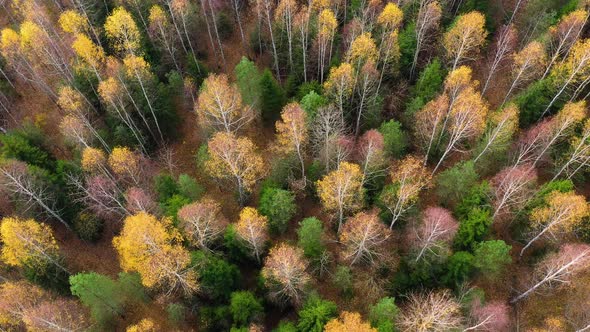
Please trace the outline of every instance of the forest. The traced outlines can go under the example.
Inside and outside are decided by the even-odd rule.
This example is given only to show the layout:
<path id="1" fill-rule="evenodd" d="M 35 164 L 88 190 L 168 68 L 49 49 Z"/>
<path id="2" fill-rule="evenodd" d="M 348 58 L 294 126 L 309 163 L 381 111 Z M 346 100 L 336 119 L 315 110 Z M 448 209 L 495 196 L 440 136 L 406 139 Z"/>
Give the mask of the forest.
<path id="1" fill-rule="evenodd" d="M 587 101 L 590 95 L 590 0 L 0 0 L 0 331 L 115 331 L 138 332 L 181 331 L 281 332 L 413 332 L 522 331 L 531 332 L 590 331 L 590 121 Z"/>

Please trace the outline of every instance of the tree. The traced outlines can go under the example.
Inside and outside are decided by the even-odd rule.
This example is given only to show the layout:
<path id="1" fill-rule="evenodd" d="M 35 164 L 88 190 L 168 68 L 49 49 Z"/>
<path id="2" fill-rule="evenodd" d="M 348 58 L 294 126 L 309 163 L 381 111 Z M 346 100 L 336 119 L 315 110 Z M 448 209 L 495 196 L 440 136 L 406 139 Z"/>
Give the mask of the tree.
<path id="1" fill-rule="evenodd" d="M 235 226 L 235 230 L 238 237 L 247 245 L 258 262 L 261 262 L 261 257 L 265 244 L 268 239 L 268 219 L 264 216 L 260 215 L 256 209 L 249 207 L 244 207 L 240 213 L 238 222 Z"/>
<path id="2" fill-rule="evenodd" d="M 169 20 L 162 7 L 158 5 L 154 5 L 150 8 L 148 33 L 156 44 L 162 43 L 163 48 L 167 52 L 177 71 L 181 73 L 180 67 L 176 59 L 176 48 L 174 44 L 173 33 L 171 29 Z"/>
<path id="3" fill-rule="evenodd" d="M 532 80 L 540 76 L 546 62 L 546 54 L 543 45 L 537 41 L 533 41 L 528 44 L 519 52 L 512 54 L 512 82 L 505 96 L 501 106 L 505 104 L 514 89 L 520 86 L 524 86 Z"/>
<path id="4" fill-rule="evenodd" d="M 550 37 L 549 41 L 549 45 L 551 52 L 551 57 L 542 78 L 546 77 L 550 72 L 554 63 L 557 61 L 560 56 L 567 55 L 574 44 L 580 36 L 583 28 L 588 19 L 588 13 L 584 10 L 580 9 L 574 11 L 563 17 L 560 20 L 556 25 L 549 28 L 549 33 Z"/>
<path id="5" fill-rule="evenodd" d="M 92 272 L 90 273 L 79 273 L 70 277 L 71 291 L 73 295 L 78 297 L 83 304 L 88 307 L 94 320 L 101 326 L 107 328 L 114 320 L 117 316 L 123 315 L 125 306 L 134 301 L 144 300 L 145 296 L 142 289 L 139 276 L 132 274 L 119 273 L 119 280 L 114 280 L 108 277 Z"/>
<path id="6" fill-rule="evenodd" d="M 227 261 L 211 252 L 199 251 L 195 251 L 191 253 L 191 262 L 198 270 L 200 285 L 208 297 L 215 302 L 226 301 L 230 299 L 232 292 L 238 288 L 241 275 L 237 266 Z"/>
<path id="7" fill-rule="evenodd" d="M 429 40 L 428 38 L 432 33 L 433 31 L 437 29 L 442 15 L 442 9 L 438 1 L 428 1 L 424 0 L 420 2 L 420 7 L 416 21 L 414 30 L 416 43 L 410 71 L 410 75 L 413 76 L 419 57 L 421 51 Z"/>
<path id="8" fill-rule="evenodd" d="M 382 204 L 392 215 L 390 225 L 390 230 L 397 220 L 415 204 L 419 196 L 420 191 L 428 186 L 431 178 L 427 170 L 419 159 L 413 156 L 408 156 L 399 162 L 399 163 L 390 173 L 392 184 L 385 187 L 380 195 L 379 199 Z"/>
<path id="9" fill-rule="evenodd" d="M 469 193 L 470 189 L 475 186 L 479 178 L 472 161 L 458 163 L 452 167 L 442 172 L 437 176 L 436 183 L 436 189 L 438 197 L 446 204 L 456 204 L 461 201 L 464 196 Z"/>
<path id="10" fill-rule="evenodd" d="M 270 232 L 279 233 L 283 233 L 286 231 L 289 222 L 297 211 L 297 205 L 295 202 L 295 197 L 293 193 L 287 190 L 276 188 L 265 188 L 262 192 L 260 199 L 259 207 L 260 213 L 268 218 L 268 224 Z"/>
<path id="11" fill-rule="evenodd" d="M 323 164 L 326 171 L 329 171 L 339 165 L 339 161 L 345 159 L 338 155 L 338 140 L 345 136 L 346 127 L 342 113 L 335 107 L 329 105 L 319 109 L 312 125 L 311 133 L 313 150 Z"/>
<path id="12" fill-rule="evenodd" d="M 486 80 L 482 88 L 482 95 L 484 95 L 488 88 L 493 76 L 497 70 L 505 61 L 513 51 L 516 45 L 517 39 L 517 32 L 513 25 L 503 25 L 499 30 L 494 45 L 494 52 L 490 62 Z"/>
<path id="13" fill-rule="evenodd" d="M 303 249 L 305 256 L 312 259 L 318 259 L 325 250 L 325 246 L 322 239 L 323 229 L 322 221 L 314 217 L 310 217 L 302 220 L 299 224 L 299 228 L 297 229 L 298 241 L 298 246 Z"/>
<path id="14" fill-rule="evenodd" d="M 375 178 L 385 173 L 387 160 L 385 156 L 384 146 L 385 146 L 383 135 L 378 131 L 374 129 L 367 131 L 362 135 L 357 143 L 357 155 L 358 161 L 362 168 L 363 176 L 363 183 L 370 183 Z"/>
<path id="15" fill-rule="evenodd" d="M 285 102 L 285 96 L 283 90 L 273 76 L 269 69 L 264 70 L 259 82 L 260 90 L 260 108 L 263 120 L 270 123 L 276 121 L 281 110 Z"/>
<path id="16" fill-rule="evenodd" d="M 165 218 L 159 221 L 154 216 L 141 212 L 125 219 L 122 233 L 113 239 L 113 244 L 119 255 L 121 266 L 124 271 L 135 271 L 140 274 L 143 285 L 150 288 L 158 287 L 170 294 L 177 289 L 181 289 L 187 296 L 199 290 L 196 273 L 190 266 L 190 254 L 179 244 L 175 243 L 179 237 L 171 228 L 171 220 Z"/>
<path id="17" fill-rule="evenodd" d="M 388 157 L 395 158 L 399 158 L 403 155 L 406 150 L 408 145 L 408 141 L 407 134 L 403 130 L 400 123 L 394 120 L 390 120 L 382 123 L 378 130 L 382 134 L 384 142 L 384 152 Z"/>
<path id="18" fill-rule="evenodd" d="M 231 294 L 230 307 L 230 311 L 232 315 L 233 323 L 237 326 L 247 326 L 258 317 L 264 314 L 264 308 L 258 299 L 257 299 L 251 291 L 236 291 Z"/>
<path id="19" fill-rule="evenodd" d="M 336 303 L 331 301 L 323 300 L 317 296 L 311 296 L 305 303 L 302 309 L 298 311 L 299 319 L 297 326 L 299 331 L 303 331 L 318 332 L 323 331 L 325 324 L 331 319 L 336 316 L 338 312 Z"/>
<path id="20" fill-rule="evenodd" d="M 473 56 L 483 44 L 487 35 L 485 28 L 485 16 L 477 11 L 473 11 L 463 15 L 459 16 L 452 26 L 443 37 L 443 43 L 453 70 L 462 62 L 473 59 Z"/>
<path id="21" fill-rule="evenodd" d="M 477 156 L 474 159 L 474 163 L 487 154 L 490 155 L 489 158 L 493 158 L 506 152 L 507 151 L 518 128 L 518 120 L 519 112 L 517 106 L 513 104 L 511 104 L 501 110 L 496 112 L 490 113 L 487 128 L 481 140 L 476 149 Z"/>
<path id="22" fill-rule="evenodd" d="M 211 157 L 205 163 L 206 171 L 212 176 L 222 180 L 227 179 L 234 183 L 238 191 L 240 204 L 244 204 L 248 193 L 253 187 L 258 180 L 264 176 L 266 172 L 262 158 L 256 151 L 256 147 L 249 138 L 237 138 L 233 133 L 218 132 L 208 141 L 208 149 Z"/>
<path id="23" fill-rule="evenodd" d="M 331 68 L 329 73 L 328 80 L 325 81 L 323 85 L 326 96 L 335 101 L 341 113 L 344 113 L 345 109 L 349 104 L 353 94 L 354 84 L 356 80 L 355 72 L 351 64 L 343 61 L 339 66 Z"/>
<path id="24" fill-rule="evenodd" d="M 344 220 L 345 215 L 359 210 L 363 206 L 364 192 L 362 185 L 362 174 L 358 165 L 346 162 L 341 162 L 338 168 L 325 176 L 316 183 L 318 194 L 324 208 L 329 211 L 337 212 L 338 224 L 339 231 Z"/>
<path id="25" fill-rule="evenodd" d="M 542 118 L 551 108 L 554 104 L 570 86 L 586 82 L 587 77 L 590 73 L 590 39 L 584 39 L 575 43 L 571 49 L 566 59 L 559 64 L 553 69 L 552 74 L 556 83 L 557 92 L 554 96 L 541 115 Z"/>
<path id="26" fill-rule="evenodd" d="M 422 332 L 431 331 L 446 331 L 460 328 L 462 319 L 460 306 L 452 297 L 451 293 L 447 290 L 435 292 L 431 291 L 424 293 L 412 293 L 409 297 L 406 309 L 402 311 L 399 321 L 399 325 L 405 330 Z"/>
<path id="27" fill-rule="evenodd" d="M 536 170 L 528 165 L 507 167 L 494 176 L 490 182 L 495 196 L 494 218 L 499 215 L 513 209 L 521 208 L 526 203 L 533 193 L 537 178 Z"/>
<path id="28" fill-rule="evenodd" d="M 60 272 L 56 273 L 58 281 L 64 273 L 69 274 L 68 270 L 63 265 L 61 255 L 52 231 L 47 225 L 38 223 L 32 219 L 26 220 L 22 220 L 17 218 L 7 217 L 2 219 L 0 226 L 0 239 L 3 244 L 1 255 L 2 261 L 11 266 L 16 266 L 31 270 L 36 275 L 46 278 L 51 278 L 50 273 L 51 275 L 56 267 Z"/>
<path id="29" fill-rule="evenodd" d="M 573 192 L 564 193 L 555 191 L 546 198 L 546 206 L 541 206 L 535 209 L 531 212 L 530 219 L 532 231 L 532 236 L 520 252 L 520 256 L 536 241 L 545 236 L 556 238 L 562 233 L 571 232 L 574 228 L 582 219 L 590 214 L 590 208 L 584 197 Z"/>
<path id="30" fill-rule="evenodd" d="M 497 278 L 503 271 L 506 265 L 510 264 L 512 261 L 510 254 L 512 247 L 501 240 L 491 240 L 479 243 L 475 246 L 474 255 L 475 258 L 474 265 L 486 278 L 493 279 Z"/>
<path id="31" fill-rule="evenodd" d="M 371 327 L 370 323 L 363 321 L 359 313 L 353 312 L 343 311 L 340 315 L 338 319 L 335 318 L 329 321 L 325 326 L 324 331 L 329 332 L 334 332 L 347 330 L 351 331 L 366 332 L 377 332 L 377 329 Z"/>
<path id="32" fill-rule="evenodd" d="M 484 304 L 477 300 L 472 303 L 470 310 L 469 327 L 464 331 L 507 331 L 510 327 L 510 316 L 509 312 L 510 310 L 509 306 L 502 302 L 498 301 L 492 301 Z"/>
<path id="33" fill-rule="evenodd" d="M 258 69 L 253 61 L 249 60 L 245 57 L 242 57 L 240 61 L 236 66 L 234 70 L 234 73 L 236 77 L 236 81 L 241 95 L 242 101 L 253 108 L 258 109 L 261 97 L 260 84 L 261 76 Z"/>
<path id="34" fill-rule="evenodd" d="M 281 243 L 270 250 L 261 273 L 269 290 L 269 298 L 274 302 L 281 304 L 290 303 L 294 305 L 298 305 L 302 302 L 306 286 L 310 280 L 310 277 L 305 270 L 308 264 L 303 256 L 303 250 L 283 243 Z"/>
<path id="35" fill-rule="evenodd" d="M 157 332 L 159 329 L 158 325 L 151 319 L 149 318 L 145 318 L 141 320 L 136 324 L 129 326 L 126 328 L 126 332 Z"/>
<path id="36" fill-rule="evenodd" d="M 37 331 L 70 331 L 83 330 L 88 328 L 90 324 L 86 318 L 87 312 L 74 300 L 57 299 L 52 301 L 46 301 L 35 307 L 24 311 L 23 320 L 28 330 Z"/>
<path id="37" fill-rule="evenodd" d="M 316 39 L 318 50 L 318 75 L 320 78 L 320 82 L 324 81 L 325 66 L 331 60 L 332 43 L 338 23 L 334 14 L 330 9 L 323 9 L 319 14 L 317 20 L 317 41 Z"/>
<path id="38" fill-rule="evenodd" d="M 254 117 L 251 106 L 242 106 L 242 98 L 236 84 L 230 84 L 226 74 L 210 74 L 204 81 L 199 94 L 198 101 L 195 108 L 199 121 L 203 127 L 218 130 L 222 130 L 228 133 L 234 133 L 249 123 Z"/>
<path id="39" fill-rule="evenodd" d="M 309 136 L 308 131 L 307 117 L 306 113 L 298 103 L 291 103 L 286 105 L 281 113 L 281 120 L 276 122 L 277 141 L 278 149 L 283 153 L 288 155 L 294 153 L 296 154 L 300 162 L 302 179 L 305 179 L 305 164 L 304 157 L 305 149 L 307 145 Z"/>
<path id="40" fill-rule="evenodd" d="M 428 207 L 423 213 L 422 223 L 418 226 L 414 227 L 413 233 L 414 245 L 418 251 L 416 258 L 417 263 L 427 252 L 436 256 L 439 249 L 447 249 L 447 247 L 454 237 L 458 229 L 459 225 L 448 210 L 438 207 Z"/>
<path id="41" fill-rule="evenodd" d="M 552 181 L 557 179 L 561 175 L 565 173 L 567 179 L 571 179 L 575 174 L 582 170 L 586 169 L 590 161 L 590 121 L 585 119 L 581 134 L 575 137 L 570 140 L 570 146 L 565 157 L 560 163 L 561 164 L 558 170 L 553 177 Z"/>
<path id="42" fill-rule="evenodd" d="M 140 51 L 141 45 L 141 36 L 138 28 L 130 13 L 126 11 L 123 7 L 116 7 L 113 11 L 107 18 L 104 25 L 104 28 L 106 36 L 114 50 L 120 55 L 131 54 L 136 54 Z"/>
<path id="43" fill-rule="evenodd" d="M 375 258 L 381 255 L 381 251 L 382 247 L 389 237 L 390 233 L 380 220 L 375 210 L 368 213 L 362 212 L 358 213 L 347 221 L 342 228 L 342 232 L 339 235 L 339 240 L 344 246 L 343 258 L 350 261 L 351 266 L 357 262 L 374 263 Z"/>
<path id="44" fill-rule="evenodd" d="M 513 298 L 509 303 L 513 304 L 544 288 L 554 288 L 567 283 L 579 273 L 590 267 L 590 246 L 583 244 L 564 244 L 558 252 L 550 255 L 541 261 L 536 267 L 531 280 L 532 282 L 530 287 L 519 295 Z"/>
<path id="45" fill-rule="evenodd" d="M 27 311 L 37 306 L 49 298 L 49 294 L 39 287 L 24 281 L 15 281 L 17 282 L 5 281 L 0 286 L 0 323 L 10 326 L 17 326 L 21 323 L 24 316 Z"/>
<path id="46" fill-rule="evenodd" d="M 378 301 L 375 305 L 371 306 L 369 314 L 369 318 L 372 326 L 377 328 L 378 331 L 382 332 L 395 331 L 395 323 L 399 315 L 400 311 L 395 303 L 395 299 L 392 297 L 384 297 Z"/>
<path id="47" fill-rule="evenodd" d="M 206 198 L 196 202 L 186 205 L 179 210 L 177 215 L 180 222 L 179 226 L 184 232 L 189 242 L 203 250 L 210 250 L 211 245 L 222 236 L 228 223 L 227 219 L 223 215 L 221 211 L 221 207 L 219 203 L 213 200 Z"/>

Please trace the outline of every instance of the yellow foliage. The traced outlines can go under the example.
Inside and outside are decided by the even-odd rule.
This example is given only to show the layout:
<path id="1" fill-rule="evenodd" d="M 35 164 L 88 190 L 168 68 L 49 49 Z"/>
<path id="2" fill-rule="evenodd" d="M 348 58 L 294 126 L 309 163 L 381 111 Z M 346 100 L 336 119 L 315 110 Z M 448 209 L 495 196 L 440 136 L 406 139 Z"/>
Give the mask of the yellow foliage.
<path id="1" fill-rule="evenodd" d="M 338 67 L 332 67 L 329 74 L 328 79 L 324 84 L 324 89 L 327 95 L 330 95 L 337 99 L 343 98 L 344 99 L 351 96 L 353 91 L 354 81 L 354 72 L 353 68 L 351 64 L 346 62 L 342 62 Z"/>
<path id="2" fill-rule="evenodd" d="M 362 173 L 358 165 L 346 162 L 341 162 L 338 168 L 325 176 L 316 182 L 318 194 L 324 208 L 329 211 L 339 211 L 341 215 L 345 212 L 354 212 L 362 207 L 364 198 L 364 192 L 362 186 Z"/>
<path id="3" fill-rule="evenodd" d="M 298 103 L 295 102 L 285 105 L 281 114 L 281 120 L 276 122 L 277 142 L 278 147 L 282 153 L 289 154 L 295 152 L 301 153 L 301 150 L 307 142 L 308 136 L 306 116 L 305 112 Z"/>
<path id="4" fill-rule="evenodd" d="M 584 196 L 577 195 L 573 192 L 568 192 L 564 193 L 557 191 L 550 193 L 546 201 L 546 206 L 542 206 L 537 208 L 531 212 L 530 220 L 534 227 L 543 228 L 550 228 L 550 232 L 557 231 L 568 232 L 573 230 L 579 222 L 590 214 L 590 209 L 586 201 Z"/>
<path id="5" fill-rule="evenodd" d="M 72 47 L 78 57 L 79 57 L 96 70 L 98 69 L 105 60 L 105 55 L 103 49 L 99 46 L 94 43 L 90 38 L 83 34 L 77 34 L 75 39 L 72 45 Z"/>
<path id="6" fill-rule="evenodd" d="M 363 321 L 360 314 L 355 312 L 342 311 L 339 318 L 335 318 L 331 320 L 326 324 L 324 328 L 324 332 L 377 332 L 377 329 L 371 327 L 371 325 L 367 322 Z"/>
<path id="7" fill-rule="evenodd" d="M 32 309 L 42 302 L 49 299 L 49 294 L 41 288 L 25 281 L 7 281 L 0 284 L 0 325 L 7 327 L 4 325 L 12 325 L 16 326 L 20 324 L 25 312 Z"/>
<path id="8" fill-rule="evenodd" d="M 268 233 L 267 229 L 268 225 L 268 221 L 267 217 L 260 214 L 255 208 L 249 207 L 244 207 L 240 213 L 238 221 L 235 226 L 235 230 L 238 237 L 245 241 L 253 252 L 255 257 L 260 261 L 260 255 L 263 248 L 264 244 L 268 239 Z"/>
<path id="9" fill-rule="evenodd" d="M 20 41 L 20 37 L 18 33 L 12 29 L 8 28 L 4 28 L 1 33 L 0 40 L 0 48 L 4 56 L 8 57 L 14 55 L 19 49 Z"/>
<path id="10" fill-rule="evenodd" d="M 331 39 L 337 26 L 337 21 L 335 16 L 333 12 L 329 9 L 323 9 L 320 13 L 318 17 L 318 34 L 321 38 L 326 39 Z"/>
<path id="11" fill-rule="evenodd" d="M 143 212 L 125 218 L 122 233 L 113 239 L 113 245 L 119 254 L 121 267 L 126 271 L 135 271 L 139 273 L 144 286 L 149 287 L 162 286 L 170 292 L 177 288 L 181 288 L 188 294 L 193 293 L 198 290 L 197 277 L 195 271 L 189 268 L 190 262 L 190 256 L 187 250 L 181 245 L 176 243 L 181 240 L 180 234 L 173 229 L 170 219 L 165 218 L 159 221 L 153 216 Z"/>
<path id="12" fill-rule="evenodd" d="M 85 31 L 88 27 L 88 22 L 85 17 L 76 11 L 72 10 L 66 10 L 60 15 L 59 19 L 59 23 L 61 27 L 65 32 L 72 33 L 80 33 Z"/>
<path id="13" fill-rule="evenodd" d="M 30 21 L 26 21 L 21 24 L 20 29 L 20 35 L 21 47 L 24 49 L 28 49 L 30 48 L 35 49 L 38 47 L 42 46 L 43 42 L 40 38 L 44 33 L 42 29 L 37 24 Z"/>
<path id="14" fill-rule="evenodd" d="M 255 183 L 266 174 L 266 168 L 263 159 L 256 151 L 255 145 L 250 139 L 243 137 L 237 138 L 233 133 L 218 132 L 208 141 L 208 146 L 210 157 L 205 166 L 206 170 L 211 176 L 223 179 L 231 179 L 237 181 L 238 189 L 242 186 L 247 191 L 251 190 Z"/>
<path id="15" fill-rule="evenodd" d="M 160 330 L 156 324 L 152 320 L 148 318 L 144 318 L 137 324 L 127 327 L 126 332 L 156 332 L 160 331 Z"/>
<path id="16" fill-rule="evenodd" d="M 141 46 L 140 40 L 141 36 L 138 28 L 130 13 L 126 11 L 123 7 L 118 7 L 113 10 L 111 15 L 107 17 L 104 27 L 106 36 L 109 40 L 116 51 L 123 54 L 128 53 L 134 54 L 138 52 Z"/>
<path id="17" fill-rule="evenodd" d="M 31 219 L 25 220 L 11 217 L 7 217 L 2 219 L 0 226 L 0 238 L 3 245 L 1 253 L 2 260 L 8 265 L 17 266 L 21 266 L 32 263 L 35 266 L 45 266 L 48 262 L 48 258 L 57 257 L 59 248 L 53 236 L 52 231 L 47 225 L 39 223 Z"/>
<path id="18" fill-rule="evenodd" d="M 400 27 L 403 19 L 403 13 L 401 9 L 393 2 L 389 2 L 384 8 L 380 14 L 377 19 L 377 23 L 382 26 L 384 30 L 388 31 L 392 31 Z"/>
<path id="19" fill-rule="evenodd" d="M 378 57 L 378 50 L 376 46 L 375 42 L 372 38 L 370 33 L 367 32 L 360 35 L 353 40 L 349 49 L 347 56 L 349 60 L 354 66 L 358 68 L 362 67 L 365 63 L 370 62 L 376 62 Z"/>
<path id="20" fill-rule="evenodd" d="M 98 92 L 101 98 L 107 103 L 116 104 L 116 101 L 122 90 L 122 87 L 119 81 L 118 81 L 112 77 L 110 77 L 100 82 L 98 88 Z"/>
<path id="21" fill-rule="evenodd" d="M 148 64 L 142 56 L 127 55 L 124 59 L 123 62 L 125 70 L 127 76 L 132 77 L 136 75 L 143 76 L 149 74 L 149 67 L 150 69 L 149 62 Z"/>
<path id="22" fill-rule="evenodd" d="M 522 68 L 532 68 L 533 71 L 538 72 L 544 68 L 547 60 L 547 57 L 544 46 L 538 41 L 534 41 L 525 46 L 520 52 L 513 54 L 513 72 L 517 73 Z"/>
<path id="23" fill-rule="evenodd" d="M 566 79 L 571 76 L 572 80 L 568 83 L 571 84 L 584 81 L 590 74 L 590 39 L 578 40 L 571 49 L 568 56 L 565 61 L 555 66 L 552 74 L 561 79 Z"/>
<path id="24" fill-rule="evenodd" d="M 228 132 L 233 132 L 251 120 L 252 115 L 249 109 L 243 107 L 242 102 L 241 95 L 236 85 L 229 82 L 228 77 L 224 74 L 211 74 L 204 81 L 195 108 L 199 121 L 203 124 L 216 129 L 222 129 Z"/>
<path id="25" fill-rule="evenodd" d="M 81 111 L 85 102 L 82 95 L 78 91 L 74 89 L 70 86 L 63 86 L 59 91 L 58 96 L 58 100 L 57 102 L 58 106 L 68 113 L 77 113 Z"/>
<path id="26" fill-rule="evenodd" d="M 105 167 L 106 163 L 106 155 L 102 150 L 95 148 L 87 147 L 83 150 L 82 155 L 81 164 L 84 171 L 92 173 L 99 171 Z"/>
<path id="27" fill-rule="evenodd" d="M 448 58 L 453 62 L 453 67 L 466 58 L 472 53 L 476 52 L 483 44 L 487 35 L 485 28 L 485 19 L 484 15 L 476 11 L 472 11 L 459 17 L 450 30 L 443 35 L 443 44 L 446 50 Z"/>
<path id="28" fill-rule="evenodd" d="M 109 165 L 114 172 L 119 175 L 126 175 L 135 176 L 139 169 L 139 162 L 137 157 L 129 148 L 125 147 L 115 147 L 112 151 L 108 159 Z"/>
<path id="29" fill-rule="evenodd" d="M 586 117 L 586 100 L 581 100 L 577 102 L 569 102 L 565 104 L 555 117 L 557 125 L 568 123 L 575 123 L 583 121 Z"/>
<path id="30" fill-rule="evenodd" d="M 161 6 L 157 5 L 153 5 L 150 9 L 148 19 L 150 23 L 158 26 L 165 27 L 168 25 L 168 21 L 165 13 Z"/>

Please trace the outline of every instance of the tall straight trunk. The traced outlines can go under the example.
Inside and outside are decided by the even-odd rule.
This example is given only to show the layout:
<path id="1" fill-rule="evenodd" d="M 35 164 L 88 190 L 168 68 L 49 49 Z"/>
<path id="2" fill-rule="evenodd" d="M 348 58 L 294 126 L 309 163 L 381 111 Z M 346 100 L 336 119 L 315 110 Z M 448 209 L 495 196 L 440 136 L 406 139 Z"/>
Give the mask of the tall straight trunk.
<path id="1" fill-rule="evenodd" d="M 226 61 L 223 49 L 223 45 L 222 45 L 217 25 L 216 16 L 214 11 L 213 8 L 211 0 L 208 0 L 209 10 L 210 8 L 211 17 L 213 21 L 213 26 L 221 56 L 223 63 L 223 67 L 226 68 Z"/>

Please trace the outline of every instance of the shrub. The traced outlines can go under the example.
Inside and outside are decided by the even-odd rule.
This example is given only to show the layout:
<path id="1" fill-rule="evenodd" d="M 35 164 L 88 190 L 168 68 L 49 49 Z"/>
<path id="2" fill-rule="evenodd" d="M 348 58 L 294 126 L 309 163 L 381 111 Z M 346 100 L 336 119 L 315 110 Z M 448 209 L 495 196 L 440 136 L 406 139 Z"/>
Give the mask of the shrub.
<path id="1" fill-rule="evenodd" d="M 309 121 L 314 119 L 318 109 L 323 106 L 327 104 L 326 98 L 320 95 L 312 90 L 300 99 L 300 104 L 306 113 Z"/>
<path id="2" fill-rule="evenodd" d="M 227 304 L 222 306 L 204 306 L 200 308 L 199 313 L 199 329 L 201 330 L 214 332 L 219 331 L 229 331 L 231 323 L 229 319 L 231 316 L 230 308 Z"/>
<path id="3" fill-rule="evenodd" d="M 333 281 L 335 285 L 341 292 L 344 296 L 348 297 L 352 297 L 353 287 L 353 277 L 351 269 L 347 266 L 338 266 L 333 276 Z"/>
<path id="4" fill-rule="evenodd" d="M 100 239 L 102 233 L 103 227 L 103 221 L 94 215 L 89 213 L 84 212 L 80 212 L 76 217 L 73 224 L 74 230 L 79 237 L 83 240 L 92 242 Z"/>
<path id="5" fill-rule="evenodd" d="M 324 250 L 325 250 L 325 246 L 322 240 L 323 228 L 322 221 L 314 217 L 310 217 L 302 220 L 299 227 L 297 231 L 298 239 L 298 246 L 304 250 L 304 255 L 309 258 L 314 259 L 318 259 L 321 255 Z"/>
<path id="6" fill-rule="evenodd" d="M 260 316 L 264 313 L 263 307 L 259 300 L 254 295 L 254 294 L 248 291 L 239 291 L 231 294 L 230 309 L 231 316 L 233 320 L 233 324 L 238 327 L 247 326 L 256 318 Z"/>
<path id="7" fill-rule="evenodd" d="M 542 80 L 535 82 L 522 92 L 516 96 L 514 100 L 519 110 L 519 125 L 523 128 L 527 127 L 538 121 L 542 114 L 553 98 L 556 92 L 552 82 L 547 78 Z M 563 101 L 561 100 L 555 103 L 548 114 L 553 114 L 563 106 Z"/>
<path id="8" fill-rule="evenodd" d="M 171 303 L 166 306 L 166 311 L 168 315 L 168 319 L 172 324 L 176 326 L 182 323 L 185 319 L 185 310 L 186 310 L 185 306 L 179 303 Z"/>
<path id="9" fill-rule="evenodd" d="M 287 228 L 289 222 L 297 210 L 297 206 L 295 202 L 295 197 L 293 193 L 287 190 L 275 188 L 267 188 L 262 193 L 260 199 L 259 210 L 261 214 L 268 217 L 269 231 L 276 233 L 283 233 Z"/>
<path id="10" fill-rule="evenodd" d="M 178 186 L 176 182 L 172 176 L 164 173 L 159 173 L 154 179 L 154 184 L 155 190 L 158 196 L 158 202 L 165 202 L 173 196 L 173 195 L 178 194 Z"/>
<path id="11" fill-rule="evenodd" d="M 205 188 L 198 183 L 195 179 L 190 176 L 186 174 L 181 174 L 178 179 L 177 184 L 178 192 L 185 197 L 189 198 L 190 200 L 195 201 L 199 199 L 205 192 Z"/>

